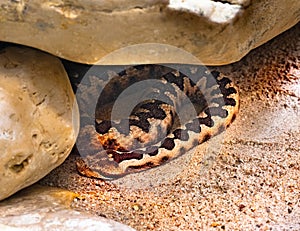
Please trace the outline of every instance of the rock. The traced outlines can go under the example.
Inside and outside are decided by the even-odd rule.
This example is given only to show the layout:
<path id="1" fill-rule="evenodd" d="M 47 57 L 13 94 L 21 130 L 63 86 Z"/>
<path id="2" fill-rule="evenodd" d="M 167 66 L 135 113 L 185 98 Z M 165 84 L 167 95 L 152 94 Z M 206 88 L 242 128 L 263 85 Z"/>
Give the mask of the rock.
<path id="1" fill-rule="evenodd" d="M 87 213 L 76 211 L 69 208 L 73 200 L 77 195 L 74 193 L 57 188 L 35 185 L 25 190 L 23 190 L 7 200 L 0 203 L 0 226 L 1 230 L 62 230 L 66 231 L 81 230 L 92 231 L 92 230 L 115 231 L 134 231 L 134 229 L 114 221 L 101 217 L 87 214 Z"/>
<path id="2" fill-rule="evenodd" d="M 121 0 L 117 1 L 105 0 L 101 1 L 87 0 L 81 1 L 33 0 L 31 1 L 6 1 L 1 4 L 0 29 L 0 41 L 5 41 L 23 44 L 38 48 L 63 58 L 78 62 L 91 64 L 96 63 L 101 59 L 101 64 L 163 63 L 169 62 L 186 63 L 194 63 L 194 61 L 187 58 L 180 51 L 169 46 L 139 46 L 145 43 L 158 43 L 178 47 L 195 56 L 207 65 L 219 65 L 231 63 L 239 60 L 250 51 L 296 24 L 300 19 L 300 0 L 286 0 L 283 4 L 282 0 L 264 0 L 260 1 L 242 0 L 217 1 L 205 0 L 200 1 L 190 0 L 142 0 Z M 117 50 L 134 44 L 140 44 L 121 51 L 116 53 Z M 113 52 L 112 56 L 105 57 Z"/>
<path id="3" fill-rule="evenodd" d="M 70 152 L 75 142 L 78 131 L 78 110 L 74 95 L 66 73 L 61 62 L 57 58 L 39 51 L 28 48 L 24 49 L 14 47 L 10 47 L 0 51 L 0 160 L 0 196 L 0 200 L 4 199 L 19 190 L 39 180 L 63 162 Z"/>

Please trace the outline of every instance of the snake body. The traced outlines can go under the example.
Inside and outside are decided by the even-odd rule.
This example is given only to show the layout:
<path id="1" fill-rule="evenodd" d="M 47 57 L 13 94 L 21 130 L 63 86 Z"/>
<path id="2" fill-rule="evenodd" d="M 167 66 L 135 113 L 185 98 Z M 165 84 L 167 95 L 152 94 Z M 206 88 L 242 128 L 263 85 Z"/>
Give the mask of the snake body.
<path id="1" fill-rule="evenodd" d="M 78 138 L 77 145 L 81 158 L 76 161 L 77 169 L 82 175 L 104 179 L 118 178 L 127 174 L 141 171 L 164 164 L 223 131 L 230 125 L 235 118 L 239 107 L 238 91 L 232 81 L 217 71 L 211 71 L 203 66 L 184 66 L 180 71 L 169 66 L 157 65 L 137 65 L 118 72 L 109 71 L 96 77 L 95 70 L 78 89 L 77 94 L 81 116 L 81 128 Z M 131 94 L 136 96 L 132 99 L 139 98 L 140 102 L 132 108 L 126 118 L 120 117 L 112 120 L 113 114 L 123 114 L 114 112 L 114 104 L 119 100 L 126 109 L 132 100 Z M 121 95 L 130 86 L 135 86 L 129 95 Z M 137 85 L 146 81 L 147 85 Z"/>

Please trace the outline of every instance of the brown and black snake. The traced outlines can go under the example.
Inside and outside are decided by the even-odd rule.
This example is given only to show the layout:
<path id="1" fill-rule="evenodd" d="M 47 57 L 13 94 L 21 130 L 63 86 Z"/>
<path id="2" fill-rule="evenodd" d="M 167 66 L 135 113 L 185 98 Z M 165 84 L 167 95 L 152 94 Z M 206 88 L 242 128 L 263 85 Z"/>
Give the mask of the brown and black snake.
<path id="1" fill-rule="evenodd" d="M 235 118 L 239 108 L 239 100 L 237 88 L 229 78 L 214 70 L 208 70 L 205 66 L 195 65 L 182 65 L 179 69 L 172 65 L 147 65 L 116 68 L 112 70 L 99 72 L 95 69 L 88 72 L 83 80 L 79 85 L 76 94 L 81 115 L 81 127 L 77 142 L 77 147 L 81 157 L 76 163 L 78 171 L 85 176 L 106 179 L 114 179 L 125 175 L 161 165 L 185 153 L 189 150 L 225 130 Z"/>

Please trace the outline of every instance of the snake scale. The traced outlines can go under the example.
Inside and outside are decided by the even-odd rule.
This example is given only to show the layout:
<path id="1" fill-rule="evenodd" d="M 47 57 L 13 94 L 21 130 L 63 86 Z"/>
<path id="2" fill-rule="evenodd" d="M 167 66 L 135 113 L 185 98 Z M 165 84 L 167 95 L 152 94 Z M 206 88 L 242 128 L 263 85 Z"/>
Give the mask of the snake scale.
<path id="1" fill-rule="evenodd" d="M 77 141 L 77 147 L 81 157 L 76 163 L 78 171 L 84 176 L 106 179 L 112 179 L 121 177 L 127 174 L 141 171 L 164 164 L 225 130 L 235 118 L 239 108 L 239 98 L 237 88 L 229 78 L 214 70 L 208 70 L 205 66 L 195 65 L 182 65 L 180 71 L 169 65 L 154 65 L 147 64 L 127 67 L 119 70 L 102 72 L 93 71 L 87 75 L 86 80 L 81 82 L 76 92 L 81 116 L 81 127 Z M 117 101 L 122 111 L 113 111 Z M 122 94 L 129 88 L 128 94 Z M 136 99 L 140 101 L 132 106 Z"/>

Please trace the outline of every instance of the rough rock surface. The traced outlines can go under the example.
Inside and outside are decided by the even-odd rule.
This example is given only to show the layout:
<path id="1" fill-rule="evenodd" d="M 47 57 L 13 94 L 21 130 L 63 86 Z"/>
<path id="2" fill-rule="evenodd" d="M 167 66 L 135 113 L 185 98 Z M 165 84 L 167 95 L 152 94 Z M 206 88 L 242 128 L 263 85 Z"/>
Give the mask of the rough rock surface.
<path id="1" fill-rule="evenodd" d="M 48 187 L 44 187 L 35 185 L 18 193 L 11 198 L 0 203 L 0 226 L 1 230 L 65 230 L 63 231 L 83 230 L 90 231 L 94 230 L 113 231 L 135 231 L 132 228 L 102 217 L 91 215 L 83 212 L 79 212 L 70 209 L 70 204 L 76 196 L 76 194 L 62 189 Z"/>
<path id="2" fill-rule="evenodd" d="M 33 0 L 31 1 L 7 1 L 0 3 L 0 41 L 5 41 L 24 44 L 41 49 L 70 60 L 83 63 L 94 63 L 100 60 L 102 64 L 163 63 L 169 62 L 178 63 L 190 63 L 191 61 L 169 47 L 145 47 L 135 46 L 129 51 L 123 50 L 103 59 L 107 55 L 114 51 L 131 45 L 147 43 L 158 43 L 170 45 L 181 48 L 197 57 L 205 64 L 210 65 L 228 64 L 239 60 L 251 50 L 262 44 L 296 24 L 300 19 L 300 0 L 287 0 L 283 2 L 279 0 L 234 0 L 230 1 L 160 0 L 151 1 L 147 0 L 107 0 L 101 1 L 87 0 L 83 1 Z"/>
<path id="3" fill-rule="evenodd" d="M 78 128 L 78 111 L 74 94 L 65 71 L 61 63 L 57 58 L 39 51 L 27 48 L 10 47 L 0 51 L 0 168 L 0 199 L 4 199 L 19 190 L 39 180 L 64 161 L 70 152 L 75 142 Z"/>

